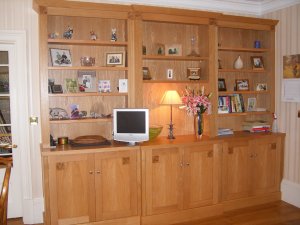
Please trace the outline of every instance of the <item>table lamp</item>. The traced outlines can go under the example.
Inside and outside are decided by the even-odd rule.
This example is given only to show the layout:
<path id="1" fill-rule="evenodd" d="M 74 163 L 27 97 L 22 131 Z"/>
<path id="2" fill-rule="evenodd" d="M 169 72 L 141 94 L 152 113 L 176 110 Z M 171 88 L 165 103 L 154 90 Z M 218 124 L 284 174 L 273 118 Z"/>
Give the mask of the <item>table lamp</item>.
<path id="1" fill-rule="evenodd" d="M 169 132 L 168 139 L 175 139 L 174 135 L 173 134 L 174 123 L 173 125 L 172 121 L 172 105 L 178 105 L 182 104 L 182 102 L 181 98 L 176 90 L 169 90 L 165 92 L 161 100 L 160 104 L 165 105 L 170 105 L 171 109 L 171 111 L 170 118 L 171 116 L 169 127 Z"/>

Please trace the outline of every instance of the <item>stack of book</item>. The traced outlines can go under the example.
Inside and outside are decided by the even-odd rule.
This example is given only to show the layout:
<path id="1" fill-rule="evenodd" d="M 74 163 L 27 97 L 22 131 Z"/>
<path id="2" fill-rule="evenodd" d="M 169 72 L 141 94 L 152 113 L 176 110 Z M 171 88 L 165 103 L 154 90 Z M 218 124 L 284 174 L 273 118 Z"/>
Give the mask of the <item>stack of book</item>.
<path id="1" fill-rule="evenodd" d="M 253 132 L 267 132 L 271 131 L 271 126 L 268 122 L 260 120 L 255 120 L 257 121 L 244 121 L 242 127 L 243 125 L 243 130 Z"/>
<path id="2" fill-rule="evenodd" d="M 241 94 L 232 94 L 234 95 L 223 96 L 219 96 L 218 101 L 218 113 L 238 113 L 245 112 L 243 97 Z"/>
<path id="3" fill-rule="evenodd" d="M 225 135 L 229 135 L 233 134 L 233 130 L 229 128 L 219 128 L 218 131 L 218 135 L 220 136 Z"/>

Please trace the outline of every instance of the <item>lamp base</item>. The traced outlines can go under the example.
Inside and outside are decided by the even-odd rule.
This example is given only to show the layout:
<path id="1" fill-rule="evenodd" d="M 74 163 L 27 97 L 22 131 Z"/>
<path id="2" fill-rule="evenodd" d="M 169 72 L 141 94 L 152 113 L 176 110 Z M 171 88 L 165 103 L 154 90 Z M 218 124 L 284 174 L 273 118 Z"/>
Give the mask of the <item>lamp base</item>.
<path id="1" fill-rule="evenodd" d="M 174 134 L 173 136 L 174 124 L 170 123 L 169 126 L 168 130 L 169 128 L 169 132 L 168 139 L 175 139 L 175 138 Z"/>

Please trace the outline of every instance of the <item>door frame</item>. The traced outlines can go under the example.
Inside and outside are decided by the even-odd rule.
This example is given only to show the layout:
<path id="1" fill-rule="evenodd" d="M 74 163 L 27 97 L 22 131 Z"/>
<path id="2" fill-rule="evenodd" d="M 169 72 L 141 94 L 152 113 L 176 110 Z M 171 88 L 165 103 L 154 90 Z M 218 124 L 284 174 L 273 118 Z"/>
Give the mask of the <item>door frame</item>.
<path id="1" fill-rule="evenodd" d="M 29 115 L 29 98 L 28 85 L 29 87 L 28 78 L 27 58 L 26 43 L 26 32 L 22 30 L 21 31 L 9 30 L 0 30 L 0 44 L 11 45 L 13 49 L 13 54 L 12 58 L 14 59 L 10 68 L 10 74 L 14 82 L 14 86 L 10 90 L 10 94 L 11 98 L 16 100 L 16 104 L 11 106 L 11 112 L 15 113 L 19 112 L 18 115 L 13 115 L 11 116 L 17 118 L 16 124 L 12 124 L 12 131 L 16 130 L 19 132 L 13 135 L 12 143 L 18 145 L 18 148 L 12 151 L 17 151 L 13 155 L 17 154 L 16 161 L 14 161 L 20 169 L 20 174 L 22 195 L 23 221 L 27 221 L 32 219 L 34 215 L 33 208 L 30 203 L 33 197 L 32 194 L 31 163 L 30 152 L 30 138 Z"/>

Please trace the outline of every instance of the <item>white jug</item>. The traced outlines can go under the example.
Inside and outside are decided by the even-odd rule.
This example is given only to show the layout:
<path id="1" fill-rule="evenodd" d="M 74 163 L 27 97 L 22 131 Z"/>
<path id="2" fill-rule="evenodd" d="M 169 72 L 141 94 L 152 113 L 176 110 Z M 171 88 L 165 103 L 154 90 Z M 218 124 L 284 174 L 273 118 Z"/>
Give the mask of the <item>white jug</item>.
<path id="1" fill-rule="evenodd" d="M 240 56 L 237 56 L 239 57 L 235 60 L 234 64 L 234 68 L 237 69 L 242 69 L 243 67 L 243 62 Z"/>

